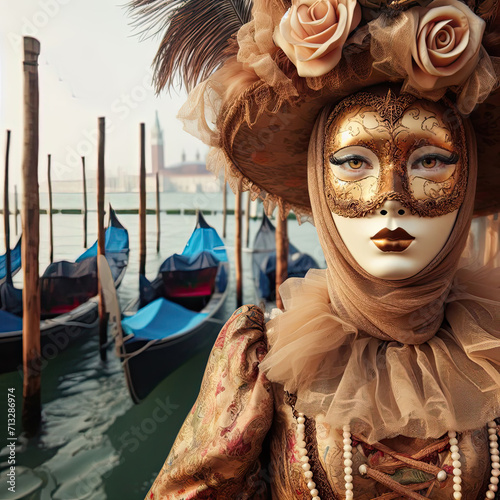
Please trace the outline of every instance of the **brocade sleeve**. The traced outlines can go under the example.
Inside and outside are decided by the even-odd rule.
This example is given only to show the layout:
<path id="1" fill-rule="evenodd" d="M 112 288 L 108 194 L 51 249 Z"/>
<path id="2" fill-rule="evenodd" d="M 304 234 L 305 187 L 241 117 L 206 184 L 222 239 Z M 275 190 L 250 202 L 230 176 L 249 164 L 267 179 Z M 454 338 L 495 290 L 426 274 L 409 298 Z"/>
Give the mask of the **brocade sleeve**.
<path id="1" fill-rule="evenodd" d="M 243 306 L 232 315 L 219 334 L 209 358 L 197 400 L 185 421 L 159 474 L 147 495 L 146 500 L 229 499 L 257 499 L 266 498 L 266 486 L 261 477 L 259 457 L 264 439 L 271 425 L 273 416 L 273 402 L 270 384 L 257 367 L 267 352 L 264 318 L 261 310 L 254 306 Z"/>

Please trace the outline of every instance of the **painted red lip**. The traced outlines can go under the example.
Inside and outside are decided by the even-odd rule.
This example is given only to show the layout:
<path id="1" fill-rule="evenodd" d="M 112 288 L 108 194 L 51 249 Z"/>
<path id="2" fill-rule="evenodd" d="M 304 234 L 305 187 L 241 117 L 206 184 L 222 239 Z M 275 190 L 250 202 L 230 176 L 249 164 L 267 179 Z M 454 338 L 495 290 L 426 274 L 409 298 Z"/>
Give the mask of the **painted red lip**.
<path id="1" fill-rule="evenodd" d="M 402 252 L 408 248 L 415 238 L 403 229 L 397 227 L 394 231 L 387 228 L 384 228 L 371 238 L 371 240 L 382 252 Z"/>

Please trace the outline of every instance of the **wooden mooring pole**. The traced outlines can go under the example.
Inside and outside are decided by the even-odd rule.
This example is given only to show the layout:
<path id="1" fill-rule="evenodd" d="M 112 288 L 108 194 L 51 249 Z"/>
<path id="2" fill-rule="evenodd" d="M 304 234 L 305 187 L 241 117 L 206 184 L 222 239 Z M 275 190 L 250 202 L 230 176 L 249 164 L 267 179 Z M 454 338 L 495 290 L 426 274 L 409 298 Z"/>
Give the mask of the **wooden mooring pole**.
<path id="1" fill-rule="evenodd" d="M 18 218 L 19 214 L 18 205 L 18 200 L 17 185 L 14 185 L 14 220 L 15 234 L 17 237 L 18 233 Z"/>
<path id="2" fill-rule="evenodd" d="M 140 201 L 139 214 L 140 224 L 140 252 L 139 273 L 145 276 L 146 248 L 146 187 L 145 182 L 146 178 L 145 161 L 145 124 L 141 122 L 140 127 Z"/>
<path id="3" fill-rule="evenodd" d="M 52 197 L 51 174 L 51 156 L 49 153 L 48 158 L 48 167 L 47 171 L 48 187 L 49 209 L 49 233 L 50 263 L 52 263 L 54 259 L 54 253 L 53 230 L 53 210 Z"/>
<path id="4" fill-rule="evenodd" d="M 105 255 L 105 240 L 104 217 L 105 185 L 105 118 L 101 116 L 98 120 L 98 160 L 97 183 L 97 204 L 98 226 L 98 255 Z M 107 325 L 108 321 L 104 299 L 104 295 L 101 284 L 99 282 L 99 335 L 100 357 L 102 361 L 106 361 L 107 355 L 106 349 L 107 339 Z"/>
<path id="5" fill-rule="evenodd" d="M 38 255 L 39 251 L 39 203 L 38 180 L 39 102 L 38 77 L 38 57 L 40 53 L 40 42 L 33 37 L 24 37 L 24 145 L 22 169 L 23 178 L 22 223 L 23 230 L 22 255 L 24 284 L 23 289 L 23 397 L 22 420 L 23 427 L 28 435 L 34 435 L 40 426 L 41 418 L 41 357 L 40 334 L 40 296 Z"/>
<path id="6" fill-rule="evenodd" d="M 4 186 L 4 208 L 3 212 L 4 218 L 4 225 L 6 256 L 5 262 L 6 282 L 12 285 L 11 263 L 10 240 L 10 220 L 9 197 L 9 164 L 10 142 L 11 131 L 7 129 L 5 165 Z"/>
<path id="7" fill-rule="evenodd" d="M 83 226 L 84 240 L 83 244 L 84 248 L 87 248 L 87 237 L 88 215 L 87 196 L 86 173 L 85 161 L 85 157 L 81 156 L 82 164 L 83 186 Z"/>
<path id="8" fill-rule="evenodd" d="M 250 191 L 248 191 L 247 194 L 247 200 L 245 214 L 245 218 L 246 226 L 245 224 L 246 232 L 246 245 L 247 249 L 249 247 L 250 229 L 250 208 L 251 200 Z"/>
<path id="9" fill-rule="evenodd" d="M 156 176 L 156 215 L 157 235 L 157 239 L 156 250 L 158 254 L 160 251 L 160 235 L 161 230 L 160 211 L 160 201 L 159 178 L 159 174 L 157 171 Z"/>
<path id="10" fill-rule="evenodd" d="M 283 208 L 280 204 L 278 212 L 276 234 L 276 304 L 279 309 L 283 309 L 283 305 L 279 290 L 280 285 L 288 278 L 288 248 L 287 219 Z"/>
<path id="11" fill-rule="evenodd" d="M 227 214 L 227 181 L 224 181 L 223 194 L 223 222 L 222 235 L 224 239 L 226 238 L 226 234 Z"/>
<path id="12" fill-rule="evenodd" d="M 236 281 L 236 306 L 237 308 L 241 307 L 243 303 L 242 292 L 243 288 L 242 277 L 242 226 L 241 199 L 241 184 L 240 182 L 235 197 L 235 234 L 236 232 L 235 241 L 235 253 Z"/>

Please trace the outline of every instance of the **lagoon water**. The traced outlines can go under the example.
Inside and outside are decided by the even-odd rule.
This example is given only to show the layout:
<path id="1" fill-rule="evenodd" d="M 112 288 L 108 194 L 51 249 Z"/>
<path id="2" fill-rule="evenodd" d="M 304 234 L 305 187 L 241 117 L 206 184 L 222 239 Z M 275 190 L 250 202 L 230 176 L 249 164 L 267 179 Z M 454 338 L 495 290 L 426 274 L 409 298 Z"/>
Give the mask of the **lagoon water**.
<path id="1" fill-rule="evenodd" d="M 196 398 L 209 350 L 192 358 L 161 383 L 140 405 L 134 405 L 129 397 L 122 369 L 111 345 L 108 350 L 108 360 L 104 364 L 99 359 L 97 338 L 91 338 L 76 344 L 45 365 L 42 374 L 43 425 L 39 436 L 28 440 L 21 434 L 22 375 L 18 372 L 0 375 L 0 499 L 59 500 L 128 500 L 143 499 L 162 465 L 180 427 Z M 161 262 L 172 253 L 181 251 L 195 225 L 195 215 L 168 215 L 161 213 L 161 252 L 156 255 L 156 215 L 147 215 L 147 239 L 148 249 L 146 273 L 149 278 L 154 277 Z M 83 228 L 81 215 L 54 214 L 55 260 L 74 259 L 83 251 Z M 161 193 L 161 209 L 188 209 L 199 208 L 218 212 L 204 218 L 222 234 L 222 194 L 195 194 Z M 138 268 L 139 262 L 138 215 L 123 214 L 118 216 L 130 234 L 130 260 L 126 276 L 119 290 L 120 301 L 123 306 L 138 294 Z M 16 429 L 18 437 L 16 452 L 16 493 L 7 490 L 7 391 L 14 387 L 16 396 Z M 291 219 L 288 224 L 290 240 L 301 250 L 309 253 L 323 266 L 324 260 L 314 227 L 307 223 L 300 225 Z M 224 306 L 224 314 L 227 319 L 235 309 L 234 252 L 234 218 L 229 215 L 226 240 L 232 273 L 228 298 Z M 251 273 L 251 253 L 243 251 L 244 281 L 244 303 L 253 303 L 255 299 Z M 46 268 L 49 259 L 48 216 L 41 215 L 40 271 Z M 109 194 L 108 199 L 116 209 L 130 209 L 139 207 L 138 194 Z M 82 208 L 82 194 L 54 194 L 54 209 Z M 96 212 L 89 212 L 88 243 L 92 243 L 96 236 Z M 252 242 L 260 224 L 259 219 L 250 221 L 250 242 Z M 148 195 L 147 208 L 154 208 L 154 193 Z M 95 208 L 95 194 L 89 194 L 89 209 Z M 41 195 L 41 208 L 47 208 L 47 196 Z M 228 192 L 228 206 L 234 207 L 234 197 Z M 20 274 L 15 283 L 22 284 Z M 0 235 L 4 229 L 0 223 Z"/>

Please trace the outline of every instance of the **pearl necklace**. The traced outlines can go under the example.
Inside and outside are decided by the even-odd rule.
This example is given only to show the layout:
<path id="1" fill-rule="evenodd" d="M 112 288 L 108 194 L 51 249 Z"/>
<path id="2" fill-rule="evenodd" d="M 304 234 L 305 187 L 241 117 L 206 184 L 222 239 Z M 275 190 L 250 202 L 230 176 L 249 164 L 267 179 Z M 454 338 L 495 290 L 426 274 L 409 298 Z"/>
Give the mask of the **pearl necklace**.
<path id="1" fill-rule="evenodd" d="M 305 436 L 305 415 L 302 413 L 298 413 L 297 422 L 297 445 L 303 472 L 312 500 L 321 500 L 313 476 L 306 447 Z M 491 467 L 491 474 L 489 486 L 485 496 L 485 500 L 493 500 L 498 489 L 500 470 L 500 458 L 496 422 L 491 421 L 487 423 L 489 440 Z M 353 500 L 354 496 L 353 490 L 352 447 L 352 439 L 349 425 L 343 426 L 343 449 L 345 492 L 346 500 Z M 460 500 L 462 497 L 462 486 L 460 454 L 456 432 L 448 432 L 453 469 L 453 496 L 454 500 Z M 446 471 L 442 470 L 436 476 L 438 481 L 443 482 L 447 477 Z M 363 464 L 358 468 L 361 475 L 367 474 L 368 468 L 367 464 Z"/>

